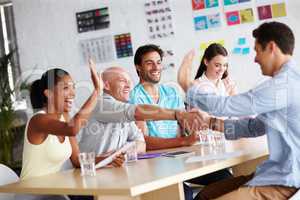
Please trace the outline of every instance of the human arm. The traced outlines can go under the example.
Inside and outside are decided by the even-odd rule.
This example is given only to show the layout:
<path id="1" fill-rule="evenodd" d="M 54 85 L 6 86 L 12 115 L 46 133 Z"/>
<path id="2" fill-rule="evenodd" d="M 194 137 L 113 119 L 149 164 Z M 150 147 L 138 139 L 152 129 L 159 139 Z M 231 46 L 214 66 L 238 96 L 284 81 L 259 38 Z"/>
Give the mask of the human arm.
<path id="1" fill-rule="evenodd" d="M 145 135 L 145 138 L 147 150 L 155 150 L 162 149 L 179 147 L 186 146 L 190 146 L 197 142 L 198 141 L 198 137 L 196 133 L 194 133 L 188 136 L 185 136 L 173 138 L 169 138 L 153 137 Z"/>
<path id="2" fill-rule="evenodd" d="M 93 118 L 94 118 L 101 122 L 107 123 L 112 122 L 112 123 L 117 122 L 129 122 L 133 121 L 156 120 L 176 120 L 187 125 L 189 124 L 189 127 L 199 128 L 201 119 L 197 113 L 190 113 L 182 111 L 171 109 L 167 109 L 152 105 L 143 104 L 135 105 L 114 100 L 108 99 L 103 98 L 98 104 L 93 114 Z M 174 116 L 176 112 L 176 117 Z"/>
<path id="3" fill-rule="evenodd" d="M 265 124 L 264 123 L 260 118 L 259 116 L 254 118 L 245 118 L 237 120 L 226 119 L 226 120 L 221 119 L 213 117 L 206 115 L 206 123 L 209 124 L 209 128 L 220 132 L 224 132 L 225 136 L 226 139 L 231 140 L 240 139 L 238 138 L 256 137 L 264 135 L 266 132 Z"/>
<path id="4" fill-rule="evenodd" d="M 253 89 L 247 92 L 240 94 L 232 96 L 218 96 L 214 94 L 210 93 L 204 92 L 200 89 L 194 86 L 189 89 L 187 94 L 188 104 L 194 107 L 197 107 L 207 112 L 212 115 L 217 116 L 228 116 L 239 117 L 244 116 L 257 115 L 268 112 L 281 109 L 287 107 L 287 89 L 286 83 L 281 80 L 276 80 L 270 79 Z"/>
<path id="5" fill-rule="evenodd" d="M 178 71 L 177 76 L 177 80 L 179 84 L 185 92 L 187 91 L 189 87 L 192 83 L 193 81 L 191 73 L 192 69 L 192 64 L 195 56 L 195 52 L 196 51 L 192 50 L 185 55 L 181 64 Z"/>

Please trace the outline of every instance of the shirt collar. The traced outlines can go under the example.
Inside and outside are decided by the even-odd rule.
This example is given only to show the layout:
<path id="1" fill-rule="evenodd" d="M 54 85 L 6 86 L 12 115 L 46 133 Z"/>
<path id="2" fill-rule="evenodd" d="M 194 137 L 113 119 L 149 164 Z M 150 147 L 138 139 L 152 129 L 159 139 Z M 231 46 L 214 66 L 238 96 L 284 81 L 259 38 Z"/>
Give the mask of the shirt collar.
<path id="1" fill-rule="evenodd" d="M 276 73 L 275 71 L 275 75 L 276 75 L 285 71 L 289 68 L 295 66 L 295 61 L 292 59 L 290 59 L 282 65 L 280 69 L 280 71 L 279 69 Z"/>

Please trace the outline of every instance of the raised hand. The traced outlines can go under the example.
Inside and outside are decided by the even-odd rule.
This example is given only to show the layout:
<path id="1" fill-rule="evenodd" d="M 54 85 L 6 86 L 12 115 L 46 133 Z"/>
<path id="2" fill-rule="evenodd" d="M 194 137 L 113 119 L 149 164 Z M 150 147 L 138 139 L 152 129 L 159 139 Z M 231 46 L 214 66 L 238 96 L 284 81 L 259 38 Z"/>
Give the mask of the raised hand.
<path id="1" fill-rule="evenodd" d="M 178 75 L 177 78 L 178 82 L 184 91 L 186 92 L 188 88 L 193 81 L 191 74 L 193 61 L 195 56 L 195 51 L 196 50 L 192 49 L 185 55 L 181 64 L 178 71 Z"/>
<path id="2" fill-rule="evenodd" d="M 92 59 L 89 59 L 89 66 L 91 73 L 91 77 L 96 91 L 99 92 L 103 89 L 103 84 L 101 78 L 102 77 L 97 74 L 96 65 Z"/>

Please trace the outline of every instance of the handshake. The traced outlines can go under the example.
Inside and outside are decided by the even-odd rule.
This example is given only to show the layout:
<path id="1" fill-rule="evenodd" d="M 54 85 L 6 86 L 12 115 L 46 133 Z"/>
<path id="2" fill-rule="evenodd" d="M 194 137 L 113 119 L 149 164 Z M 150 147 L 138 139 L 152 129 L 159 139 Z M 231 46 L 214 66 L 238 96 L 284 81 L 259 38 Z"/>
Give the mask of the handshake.
<path id="1" fill-rule="evenodd" d="M 202 130 L 207 130 L 205 129 L 211 128 L 211 122 L 214 120 L 212 119 L 216 120 L 216 118 L 213 118 L 207 113 L 198 109 L 192 109 L 192 110 L 188 112 L 184 111 L 175 111 L 175 118 L 179 123 L 183 129 L 188 131 L 191 132 Z"/>

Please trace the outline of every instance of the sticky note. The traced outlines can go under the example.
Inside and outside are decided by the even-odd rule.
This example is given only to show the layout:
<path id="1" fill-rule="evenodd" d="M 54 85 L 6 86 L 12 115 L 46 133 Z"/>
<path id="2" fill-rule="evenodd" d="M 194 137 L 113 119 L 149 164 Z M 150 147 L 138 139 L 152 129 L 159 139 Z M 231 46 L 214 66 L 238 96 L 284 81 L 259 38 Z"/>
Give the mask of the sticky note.
<path id="1" fill-rule="evenodd" d="M 250 53 L 250 48 L 249 47 L 247 48 L 243 48 L 242 53 L 244 55 L 246 55 Z"/>
<path id="2" fill-rule="evenodd" d="M 235 48 L 234 48 L 232 53 L 235 54 L 241 54 L 242 49 L 237 47 Z"/>
<path id="3" fill-rule="evenodd" d="M 246 38 L 242 37 L 244 38 L 239 38 L 238 41 L 238 45 L 245 45 L 246 43 Z"/>

